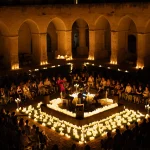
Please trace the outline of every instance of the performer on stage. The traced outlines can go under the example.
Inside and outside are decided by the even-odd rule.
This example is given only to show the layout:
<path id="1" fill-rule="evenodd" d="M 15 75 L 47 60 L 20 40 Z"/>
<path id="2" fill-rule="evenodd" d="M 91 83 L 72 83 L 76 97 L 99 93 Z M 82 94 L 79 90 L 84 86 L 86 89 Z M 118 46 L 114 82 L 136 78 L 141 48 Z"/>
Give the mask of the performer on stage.
<path id="1" fill-rule="evenodd" d="M 57 82 L 59 89 L 61 98 L 63 98 L 63 97 L 65 93 L 64 80 L 62 80 L 59 76 Z"/>
<path id="2" fill-rule="evenodd" d="M 80 88 L 80 91 L 78 95 L 78 104 L 82 104 L 83 102 L 83 93 L 81 92 L 83 92 Z"/>

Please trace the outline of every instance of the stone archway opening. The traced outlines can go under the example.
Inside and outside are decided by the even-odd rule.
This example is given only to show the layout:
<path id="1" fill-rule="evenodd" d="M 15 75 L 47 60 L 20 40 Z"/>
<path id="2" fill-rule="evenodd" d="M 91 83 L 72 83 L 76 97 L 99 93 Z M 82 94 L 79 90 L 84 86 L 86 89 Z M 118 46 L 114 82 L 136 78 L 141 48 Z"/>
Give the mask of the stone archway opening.
<path id="1" fill-rule="evenodd" d="M 101 16 L 103 17 L 101 17 L 97 20 L 95 28 L 96 32 L 95 37 L 95 49 L 94 58 L 100 60 L 98 59 L 103 60 L 108 62 L 110 61 L 111 51 L 111 32 L 110 25 L 108 21 L 105 17 Z"/>
<path id="2" fill-rule="evenodd" d="M 47 51 L 48 61 L 52 60 L 56 58 L 57 58 L 58 55 L 65 56 L 65 36 L 66 28 L 64 22 L 59 18 L 54 18 L 49 24 L 47 28 Z"/>
<path id="3" fill-rule="evenodd" d="M 118 34 L 118 53 L 117 57 L 118 57 L 117 59 L 119 64 L 124 64 L 129 65 L 136 66 L 137 56 L 137 31 L 136 26 L 132 19 L 128 17 L 124 17 L 121 21 L 119 25 Z"/>
<path id="4" fill-rule="evenodd" d="M 89 28 L 87 23 L 82 19 L 78 19 L 73 23 L 72 28 L 72 57 L 75 58 L 88 58 L 89 52 Z"/>
<path id="5" fill-rule="evenodd" d="M 20 67 L 22 67 L 37 64 L 39 63 L 40 52 L 37 50 L 39 50 L 38 46 L 39 48 L 39 31 L 37 26 L 33 21 L 29 20 L 27 21 L 25 21 L 20 27 L 18 34 L 18 47 L 19 59 L 19 63 Z"/>

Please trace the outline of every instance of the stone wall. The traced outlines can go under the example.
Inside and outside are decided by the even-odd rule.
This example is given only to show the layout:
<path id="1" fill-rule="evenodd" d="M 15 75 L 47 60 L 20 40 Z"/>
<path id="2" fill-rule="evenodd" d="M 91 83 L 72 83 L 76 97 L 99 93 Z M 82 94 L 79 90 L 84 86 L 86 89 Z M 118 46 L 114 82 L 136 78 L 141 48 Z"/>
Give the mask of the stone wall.
<path id="1" fill-rule="evenodd" d="M 43 47 L 41 47 L 43 44 L 37 44 L 38 41 L 44 43 L 44 47 L 47 48 L 45 38 L 40 39 L 40 35 L 44 33 L 46 37 L 48 27 L 51 22 L 53 23 L 56 29 L 57 35 L 57 42 L 57 49 L 59 53 L 64 55 L 66 54 L 71 55 L 72 44 L 70 43 L 72 38 L 71 36 L 72 26 L 74 22 L 78 19 L 82 19 L 88 24 L 89 30 L 89 48 L 89 57 L 94 57 L 96 51 L 96 55 L 100 50 L 105 50 L 104 45 L 108 45 L 105 47 L 111 47 L 111 61 L 117 61 L 118 56 L 123 57 L 118 61 L 121 62 L 124 58 L 124 52 L 122 52 L 123 48 L 126 52 L 127 46 L 127 37 L 128 33 L 136 35 L 137 41 L 137 66 L 144 66 L 144 58 L 150 54 L 149 50 L 150 46 L 149 42 L 150 38 L 150 25 L 149 21 L 150 13 L 150 3 L 132 3 L 128 4 L 109 4 L 73 5 L 56 5 L 24 6 L 4 7 L 0 7 L 0 26 L 1 36 L 4 36 L 6 40 L 10 37 L 18 37 L 20 42 L 19 31 L 21 30 L 20 27 L 25 23 L 27 24 L 33 37 L 37 39 L 32 39 L 35 44 L 32 48 L 36 48 L 38 59 L 41 59 L 36 63 L 40 63 L 42 61 L 47 61 L 45 56 L 46 49 L 43 55 Z M 110 40 L 103 39 L 101 35 L 105 31 L 111 37 Z M 10 57 L 12 54 L 12 49 L 11 43 L 8 48 Z M 18 46 L 15 46 L 16 54 L 18 53 Z M 106 28 L 106 23 L 108 24 L 109 28 Z M 6 47 L 2 46 L 1 51 Z M 129 26 L 134 23 L 133 27 Z M 97 32 L 101 32 L 99 36 Z M 104 55 L 102 58 L 106 56 Z M 146 63 L 147 65 L 150 63 Z M 13 49 L 14 52 L 14 46 Z"/>

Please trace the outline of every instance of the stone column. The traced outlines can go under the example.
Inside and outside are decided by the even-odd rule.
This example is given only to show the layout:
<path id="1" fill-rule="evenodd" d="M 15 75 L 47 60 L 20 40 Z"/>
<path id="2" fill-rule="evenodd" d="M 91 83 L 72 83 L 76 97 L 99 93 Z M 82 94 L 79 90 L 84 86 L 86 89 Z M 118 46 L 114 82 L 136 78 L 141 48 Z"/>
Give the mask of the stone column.
<path id="1" fill-rule="evenodd" d="M 106 56 L 107 52 L 105 48 L 105 30 L 98 29 L 97 31 L 96 29 L 96 37 L 95 41 L 96 39 L 96 43 L 95 58 L 97 59 L 104 58 Z"/>
<path id="2" fill-rule="evenodd" d="M 7 47 L 9 51 L 8 54 L 9 63 L 8 63 L 10 68 L 14 70 L 17 69 L 19 69 L 19 64 L 18 49 L 18 35 L 14 35 L 16 36 L 12 36 L 6 37 L 7 42 L 6 40 L 7 44 L 8 42 L 8 47 Z"/>
<path id="3" fill-rule="evenodd" d="M 79 19 L 78 21 L 77 19 L 77 23 L 79 32 L 79 47 L 77 49 L 77 53 L 80 55 L 87 55 L 88 53 L 88 47 L 86 45 L 86 33 L 87 25 L 85 21 L 81 19 Z"/>
<path id="4" fill-rule="evenodd" d="M 40 63 L 40 34 L 38 33 L 32 33 L 32 61 L 34 64 L 39 65 Z"/>
<path id="5" fill-rule="evenodd" d="M 113 64 L 117 64 L 117 60 L 118 48 L 118 32 L 116 31 L 111 31 L 111 56 L 110 63 Z"/>
<path id="6" fill-rule="evenodd" d="M 72 31 L 71 30 L 67 30 L 66 33 L 66 55 L 71 58 L 72 58 Z"/>
<path id="7" fill-rule="evenodd" d="M 96 45 L 95 40 L 96 40 L 95 37 L 95 30 L 89 30 L 89 55 L 88 59 L 93 60 L 94 58 L 95 50 L 96 46 L 95 43 Z"/>
<path id="8" fill-rule="evenodd" d="M 65 42 L 66 44 L 65 38 L 66 34 L 65 30 L 59 30 L 55 32 L 57 33 L 58 46 L 58 50 L 56 56 L 58 55 L 62 55 L 65 56 L 65 52 L 66 54 L 65 49 Z"/>
<path id="9" fill-rule="evenodd" d="M 40 33 L 40 37 L 39 35 L 40 39 L 40 65 L 44 65 L 48 63 L 47 50 L 47 33 Z"/>
<path id="10" fill-rule="evenodd" d="M 145 34 L 139 33 L 137 35 L 137 58 L 136 67 L 139 68 L 143 68 L 144 67 L 144 63 L 145 51 Z"/>
<path id="11" fill-rule="evenodd" d="M 79 32 L 79 47 L 77 49 L 77 53 L 80 55 L 86 55 L 88 52 L 88 47 L 86 45 L 86 29 L 88 28 L 84 27 L 80 27 L 78 28 Z"/>

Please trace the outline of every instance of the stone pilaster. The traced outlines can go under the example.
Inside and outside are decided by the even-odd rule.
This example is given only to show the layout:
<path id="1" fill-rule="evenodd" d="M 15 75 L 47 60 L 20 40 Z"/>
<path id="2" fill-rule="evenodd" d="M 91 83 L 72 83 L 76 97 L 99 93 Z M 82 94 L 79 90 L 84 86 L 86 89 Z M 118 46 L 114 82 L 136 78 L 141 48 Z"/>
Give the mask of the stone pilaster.
<path id="1" fill-rule="evenodd" d="M 92 59 L 93 60 L 94 59 L 95 47 L 95 39 L 96 41 L 95 36 L 95 30 L 89 30 L 89 55 L 88 59 Z"/>
<path id="2" fill-rule="evenodd" d="M 9 44 L 7 48 L 9 49 L 9 55 L 8 53 L 9 57 L 8 55 L 9 59 L 9 65 L 11 69 L 16 70 L 14 69 L 19 69 L 19 64 L 18 49 L 18 35 L 14 35 L 16 36 L 5 37 L 5 39 L 6 39 L 8 44 Z"/>
<path id="3" fill-rule="evenodd" d="M 44 65 L 48 63 L 47 50 L 47 33 L 40 33 L 40 37 L 39 35 L 40 39 L 40 65 Z"/>
<path id="4" fill-rule="evenodd" d="M 65 50 L 66 39 L 65 41 L 66 37 L 65 39 L 66 34 L 65 30 L 58 30 L 57 32 L 56 30 L 57 36 L 58 40 L 57 38 L 58 42 L 58 46 L 56 47 L 58 47 L 57 54 L 60 55 L 65 55 L 66 51 Z"/>
<path id="5" fill-rule="evenodd" d="M 118 48 L 118 32 L 116 31 L 111 31 L 111 56 L 110 63 L 115 64 L 117 64 L 117 60 Z"/>
<path id="6" fill-rule="evenodd" d="M 66 55 L 71 58 L 72 58 L 72 31 L 71 30 L 67 30 L 66 33 Z"/>
<path id="7" fill-rule="evenodd" d="M 137 58 L 136 67 L 139 68 L 143 68 L 144 67 L 144 63 L 145 51 L 145 34 L 139 33 L 137 35 Z"/>

